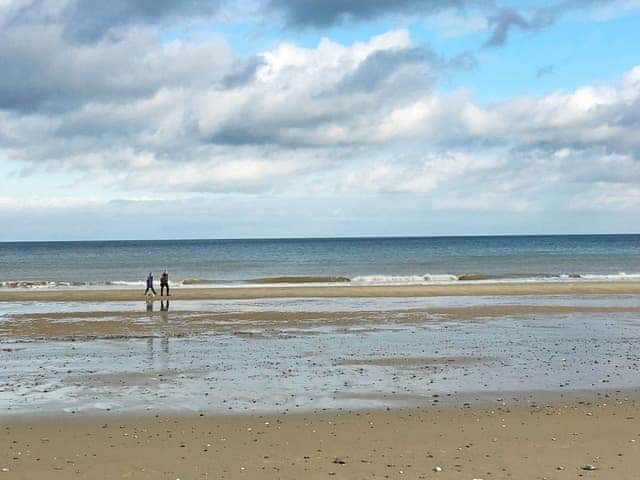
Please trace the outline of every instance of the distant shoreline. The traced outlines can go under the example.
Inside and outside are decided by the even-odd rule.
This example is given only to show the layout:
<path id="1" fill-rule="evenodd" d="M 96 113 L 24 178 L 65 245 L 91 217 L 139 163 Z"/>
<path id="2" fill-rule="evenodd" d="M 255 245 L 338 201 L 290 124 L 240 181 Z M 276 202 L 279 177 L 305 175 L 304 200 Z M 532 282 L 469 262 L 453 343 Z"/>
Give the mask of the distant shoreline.
<path id="1" fill-rule="evenodd" d="M 257 286 L 172 289 L 171 300 L 212 300 L 274 298 L 302 298 L 319 297 L 323 298 L 358 297 L 425 297 L 448 296 L 502 296 L 525 295 L 591 295 L 640 294 L 640 282 L 568 282 L 484 283 L 409 285 L 374 285 L 366 286 L 356 285 L 306 286 Z M 102 289 L 44 290 L 14 290 L 0 291 L 0 302 L 31 301 L 134 301 L 143 299 L 143 289 Z"/>

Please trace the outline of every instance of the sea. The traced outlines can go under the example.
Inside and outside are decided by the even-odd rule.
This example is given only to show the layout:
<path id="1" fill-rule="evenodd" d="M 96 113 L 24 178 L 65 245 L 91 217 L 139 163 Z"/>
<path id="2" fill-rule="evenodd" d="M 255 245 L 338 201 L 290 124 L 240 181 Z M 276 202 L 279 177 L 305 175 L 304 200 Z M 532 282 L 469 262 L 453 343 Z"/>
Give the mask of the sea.
<path id="1" fill-rule="evenodd" d="M 640 234 L 620 235 L 564 235 L 428 237 L 337 238 L 170 240 L 36 242 L 0 242 L 0 289 L 137 288 L 142 286 L 150 271 L 158 278 L 165 268 L 174 287 L 278 285 L 334 284 L 349 285 L 387 285 L 474 282 L 597 281 L 640 281 Z"/>

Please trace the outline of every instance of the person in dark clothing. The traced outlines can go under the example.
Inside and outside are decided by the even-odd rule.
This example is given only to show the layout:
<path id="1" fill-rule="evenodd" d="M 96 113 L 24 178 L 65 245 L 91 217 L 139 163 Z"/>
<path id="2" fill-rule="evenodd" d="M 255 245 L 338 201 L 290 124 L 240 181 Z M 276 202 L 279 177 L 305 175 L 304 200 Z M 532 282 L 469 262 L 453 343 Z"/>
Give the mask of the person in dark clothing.
<path id="1" fill-rule="evenodd" d="M 160 281 L 161 289 L 161 296 L 163 296 L 164 289 L 166 288 L 167 294 L 167 296 L 170 296 L 169 291 L 169 286 L 168 282 L 169 280 L 169 276 L 167 270 L 166 270 L 162 273 Z"/>
<path id="2" fill-rule="evenodd" d="M 151 290 L 155 296 L 156 294 L 156 292 L 153 285 L 153 276 L 151 272 L 150 272 L 147 278 L 146 282 L 146 286 L 145 295 Z"/>

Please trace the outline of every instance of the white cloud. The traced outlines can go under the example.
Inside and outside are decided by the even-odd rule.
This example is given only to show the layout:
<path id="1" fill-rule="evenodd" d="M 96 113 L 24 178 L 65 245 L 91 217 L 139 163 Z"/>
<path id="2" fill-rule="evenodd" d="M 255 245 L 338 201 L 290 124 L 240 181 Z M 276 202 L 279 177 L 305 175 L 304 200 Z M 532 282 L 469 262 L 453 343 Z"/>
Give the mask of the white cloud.
<path id="1" fill-rule="evenodd" d="M 640 213 L 640 188 L 634 185 L 609 183 L 597 184 L 588 195 L 582 194 L 576 195 L 571 201 L 571 207 L 575 209 L 579 209 L 601 211 L 618 211 L 626 213 Z M 629 229 L 631 232 L 636 229 L 636 225 L 631 225 Z"/>
<path id="2" fill-rule="evenodd" d="M 40 38 L 40 46 L 10 56 L 33 77 L 37 95 L 22 105 L 7 103 L 0 111 L 0 155 L 23 162 L 26 174 L 33 171 L 70 172 L 122 195 L 130 191 L 155 193 L 159 191 L 225 193 L 376 192 L 431 194 L 434 207 L 500 206 L 521 210 L 545 202 L 545 190 L 580 184 L 582 189 L 598 183 L 634 181 L 639 177 L 640 138 L 635 133 L 640 126 L 640 65 L 627 73 L 618 83 L 593 85 L 536 96 L 519 96 L 488 104 L 477 101 L 467 89 L 441 94 L 433 87 L 456 63 L 412 42 L 408 30 L 394 30 L 348 46 L 324 38 L 314 48 L 288 43 L 278 44 L 249 59 L 234 54 L 221 39 L 159 43 L 152 30 L 141 28 L 124 30 L 118 38 L 91 43 L 67 44 L 59 26 L 45 25 L 37 34 L 32 30 L 10 30 L 13 38 Z M 4 79 L 4 100 L 19 98 L 24 86 Z M 51 52 L 42 53 L 42 39 L 50 44 Z"/>
<path id="3" fill-rule="evenodd" d="M 65 210 L 71 208 L 101 206 L 105 205 L 109 202 L 105 200 L 99 200 L 92 197 L 88 197 L 68 196 L 60 197 L 30 195 L 26 197 L 6 196 L 0 196 L 0 210 L 11 211 L 36 210 Z"/>
<path id="4" fill-rule="evenodd" d="M 378 192 L 382 191 L 393 192 L 424 193 L 429 192 L 439 187 L 445 182 L 469 175 L 478 175 L 487 173 L 504 166 L 505 162 L 502 158 L 490 156 L 482 157 L 460 152 L 447 152 L 437 155 L 428 155 L 421 159 L 417 159 L 413 156 L 372 162 L 361 165 L 345 174 L 340 189 L 347 192 Z"/>

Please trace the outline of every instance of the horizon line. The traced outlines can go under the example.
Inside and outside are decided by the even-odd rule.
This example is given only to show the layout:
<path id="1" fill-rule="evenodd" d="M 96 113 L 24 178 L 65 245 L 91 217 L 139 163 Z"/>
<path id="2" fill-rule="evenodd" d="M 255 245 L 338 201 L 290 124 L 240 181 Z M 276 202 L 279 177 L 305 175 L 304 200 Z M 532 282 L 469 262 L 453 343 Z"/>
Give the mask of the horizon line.
<path id="1" fill-rule="evenodd" d="M 375 239 L 415 239 L 438 238 L 479 238 L 502 237 L 549 237 L 572 236 L 576 237 L 583 236 L 629 236 L 640 235 L 636 232 L 628 232 L 624 233 L 509 233 L 487 234 L 442 234 L 420 235 L 347 235 L 325 236 L 301 236 L 225 237 L 159 238 L 82 239 L 56 240 L 0 240 L 0 244 L 23 243 L 71 243 L 94 242 L 167 242 L 174 241 L 178 242 L 187 241 L 255 241 L 278 240 L 321 240 L 344 239 L 358 240 Z"/>

